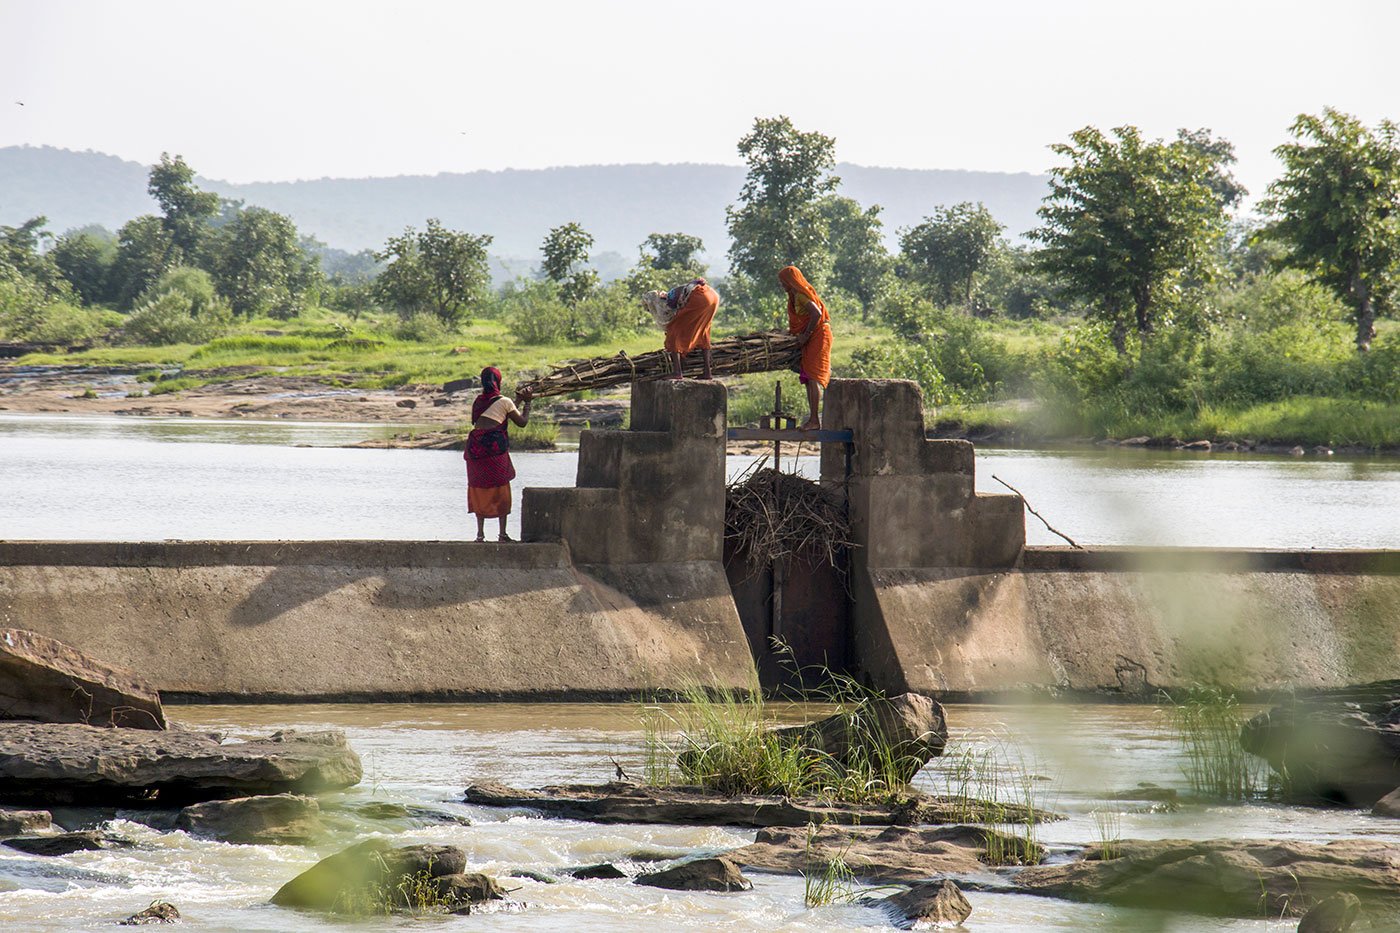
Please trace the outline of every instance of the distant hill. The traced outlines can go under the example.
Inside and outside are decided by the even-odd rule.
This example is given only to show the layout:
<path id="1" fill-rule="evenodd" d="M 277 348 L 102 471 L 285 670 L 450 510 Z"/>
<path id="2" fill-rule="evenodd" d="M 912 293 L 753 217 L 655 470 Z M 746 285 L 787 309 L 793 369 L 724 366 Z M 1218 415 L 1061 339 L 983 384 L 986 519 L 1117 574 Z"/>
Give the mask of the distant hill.
<path id="1" fill-rule="evenodd" d="M 703 238 L 711 262 L 722 264 L 727 245 L 723 211 L 736 197 L 744 176 L 743 167 L 706 164 L 628 164 L 373 178 L 237 184 L 201 177 L 199 185 L 220 194 L 290 215 L 300 229 L 335 247 L 352 251 L 380 246 L 387 237 L 432 215 L 451 227 L 495 236 L 492 251 L 500 256 L 533 259 L 548 228 L 575 219 L 595 236 L 598 253 L 616 252 L 630 262 L 643 238 L 651 232 L 687 232 Z M 0 148 L 0 224 L 13 224 L 43 213 L 55 232 L 94 223 L 115 229 L 134 216 L 156 209 L 145 190 L 147 166 L 99 153 L 27 146 Z M 916 223 L 937 205 L 968 201 L 983 201 L 1014 239 L 1036 224 L 1034 212 L 1047 188 L 1044 175 L 948 170 L 908 170 L 840 164 L 841 192 L 865 204 L 880 203 L 891 243 L 897 228 Z"/>

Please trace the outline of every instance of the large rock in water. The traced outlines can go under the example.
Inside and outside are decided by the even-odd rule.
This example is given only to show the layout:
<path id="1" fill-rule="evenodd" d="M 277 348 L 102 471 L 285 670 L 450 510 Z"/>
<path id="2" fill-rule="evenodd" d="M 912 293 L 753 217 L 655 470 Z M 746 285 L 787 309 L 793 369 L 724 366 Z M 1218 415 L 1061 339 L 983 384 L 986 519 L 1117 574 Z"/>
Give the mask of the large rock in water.
<path id="1" fill-rule="evenodd" d="M 920 882 L 911 886 L 909 890 L 885 898 L 875 903 L 886 911 L 900 928 L 908 929 L 940 924 L 962 924 L 972 914 L 972 906 L 953 881 L 945 879 L 941 881 Z"/>
<path id="2" fill-rule="evenodd" d="M 418 878 L 455 879 L 463 873 L 466 862 L 464 850 L 452 846 L 419 845 L 396 848 L 387 840 L 374 837 L 324 859 L 283 885 L 272 897 L 271 902 L 276 905 L 353 914 L 380 913 L 386 908 L 412 906 L 395 900 L 403 895 L 399 888 Z M 453 882 L 441 882 L 439 890 L 463 887 Z"/>
<path id="3" fill-rule="evenodd" d="M 279 732 L 266 739 L 224 743 L 214 734 L 176 730 L 160 731 L 101 728 L 86 725 L 0 722 L 0 800 L 54 804 L 151 806 L 183 805 L 206 800 L 284 793 L 312 793 L 343 788 L 357 784 L 363 775 L 360 760 L 340 732 Z"/>
<path id="4" fill-rule="evenodd" d="M 1400 785 L 1400 683 L 1394 683 L 1383 692 L 1375 693 L 1380 684 L 1357 689 L 1352 693 L 1295 700 L 1253 717 L 1242 729 L 1241 743 L 1245 750 L 1265 758 L 1281 779 L 1285 794 L 1293 799 L 1356 806 L 1370 806 Z"/>
<path id="5" fill-rule="evenodd" d="M 726 856 L 691 860 L 657 872 L 640 875 L 634 879 L 634 884 L 675 890 L 728 892 L 752 890 L 752 884 L 742 873 L 739 866 Z"/>
<path id="6" fill-rule="evenodd" d="M 772 729 L 770 734 L 784 744 L 799 745 L 829 756 L 842 767 L 851 768 L 866 763 L 887 760 L 895 764 L 896 778 L 906 784 L 933 757 L 941 755 L 947 743 L 947 727 L 943 709 L 937 701 L 921 694 L 907 693 L 898 696 L 864 701 L 847 710 L 809 724 Z M 703 767 L 704 748 L 682 752 L 681 761 L 688 768 Z"/>
<path id="7" fill-rule="evenodd" d="M 176 817 L 175 828 L 191 834 L 233 843 L 254 844 L 310 844 L 324 836 L 327 830 L 320 819 L 317 801 L 309 797 L 291 794 L 280 794 L 203 802 L 184 808 Z"/>
<path id="8" fill-rule="evenodd" d="M 1323 844 L 1294 841 L 1220 839 L 1204 841 L 1163 840 L 1117 842 L 1109 858 L 1100 846 L 1089 847 L 1077 861 L 1027 867 L 1013 877 L 1014 884 L 1030 893 L 1076 900 L 1246 918 L 1300 916 L 1338 891 L 1352 892 L 1371 908 L 1393 917 L 1400 906 L 1400 846 L 1375 840 L 1347 839 Z"/>
<path id="9" fill-rule="evenodd" d="M 74 723 L 144 729 L 165 729 L 165 720 L 157 690 L 134 673 L 102 664 L 61 642 L 27 630 L 8 628 L 0 630 L 0 718 L 59 723 Z"/>

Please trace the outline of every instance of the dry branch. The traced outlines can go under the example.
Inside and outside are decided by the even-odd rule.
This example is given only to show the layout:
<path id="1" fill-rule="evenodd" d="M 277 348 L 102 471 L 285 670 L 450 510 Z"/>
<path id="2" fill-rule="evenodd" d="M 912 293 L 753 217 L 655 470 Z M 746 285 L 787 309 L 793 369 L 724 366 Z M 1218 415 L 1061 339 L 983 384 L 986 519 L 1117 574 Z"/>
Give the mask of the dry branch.
<path id="1" fill-rule="evenodd" d="M 637 381 L 653 381 L 671 374 L 671 363 L 664 351 L 658 350 L 631 357 L 620 351 L 616 356 L 574 360 L 558 365 L 548 375 L 519 385 L 520 390 L 527 390 L 536 398 L 604 388 Z M 723 376 L 795 368 L 800 361 L 801 349 L 795 336 L 782 332 L 765 332 L 738 336 L 712 341 L 713 374 Z M 697 376 L 702 370 L 701 354 L 692 352 L 683 362 L 683 373 Z"/>
<path id="2" fill-rule="evenodd" d="M 1026 510 L 1040 520 L 1049 531 L 1063 539 L 1076 549 L 1084 548 L 1067 535 L 1054 528 L 1041 514 L 1032 507 L 1020 491 L 995 475 L 991 477 L 1013 492 L 1021 501 Z"/>

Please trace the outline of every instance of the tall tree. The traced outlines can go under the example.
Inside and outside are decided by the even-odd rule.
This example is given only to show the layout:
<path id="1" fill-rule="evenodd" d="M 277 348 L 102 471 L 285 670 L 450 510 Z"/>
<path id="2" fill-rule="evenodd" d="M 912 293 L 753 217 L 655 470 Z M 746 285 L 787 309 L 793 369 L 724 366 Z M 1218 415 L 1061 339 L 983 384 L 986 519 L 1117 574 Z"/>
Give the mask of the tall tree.
<path id="1" fill-rule="evenodd" d="M 209 221 L 219 211 L 220 201 L 216 194 L 199 190 L 193 183 L 195 172 L 178 154 L 172 159 L 168 153 L 162 153 L 160 162 L 151 167 L 148 178 L 148 191 L 161 207 L 163 225 L 177 254 L 170 257 L 171 264 L 193 262 L 197 256 Z"/>
<path id="2" fill-rule="evenodd" d="M 1233 143 L 1221 137 L 1213 137 L 1209 129 L 1202 128 L 1195 130 L 1178 130 L 1178 140 L 1194 149 L 1210 162 L 1212 169 L 1206 182 L 1225 208 L 1234 209 L 1248 193 L 1247 189 L 1233 177 L 1232 168 L 1237 161 Z"/>
<path id="3" fill-rule="evenodd" d="M 456 323 L 489 293 L 490 279 L 488 247 L 492 240 L 491 235 L 476 235 L 447 229 L 436 218 L 428 220 L 424 231 L 419 232 L 407 227 L 402 235 L 389 238 L 383 250 L 374 254 L 375 261 L 387 264 L 374 283 L 376 293 L 384 303 L 405 315 L 428 311 L 447 323 Z"/>
<path id="4" fill-rule="evenodd" d="M 840 179 L 832 173 L 835 165 L 835 140 L 820 133 L 798 131 L 787 116 L 757 119 L 751 132 L 738 141 L 738 150 L 749 167 L 737 203 L 726 210 L 728 231 L 732 241 L 728 256 L 735 271 L 752 281 L 770 283 L 777 290 L 776 272 L 786 264 L 798 264 L 808 279 L 820 288 L 831 271 L 831 258 L 827 249 L 828 221 L 820 209 L 819 200 L 835 191 Z"/>
<path id="5" fill-rule="evenodd" d="M 644 257 L 649 259 L 651 268 L 661 271 L 684 270 L 703 270 L 703 265 L 699 262 L 698 255 L 704 248 L 702 238 L 682 233 L 652 233 L 646 237 L 641 246 L 641 251 Z"/>
<path id="6" fill-rule="evenodd" d="M 1054 144 L 1051 149 L 1069 162 L 1051 169 L 1051 191 L 1038 212 L 1044 223 L 1028 235 L 1045 245 L 1039 256 L 1043 268 L 1063 281 L 1068 293 L 1085 301 L 1092 312 L 1110 324 L 1115 345 L 1123 351 L 1130 327 L 1143 336 L 1151 334 L 1170 311 L 1170 298 L 1185 285 L 1207 282 L 1213 275 L 1218 240 L 1224 235 L 1227 221 L 1223 203 L 1211 184 L 1223 167 L 1219 156 L 1181 139 L 1171 142 L 1144 139 L 1137 127 L 1116 127 L 1109 136 L 1090 126 L 1073 133 L 1069 143 Z"/>
<path id="7" fill-rule="evenodd" d="M 880 205 L 864 208 L 854 199 L 831 194 L 820 201 L 818 205 L 827 224 L 832 264 L 830 283 L 855 296 L 860 302 L 863 315 L 867 316 L 876 300 L 885 292 L 892 267 L 892 261 L 883 239 Z"/>
<path id="8" fill-rule="evenodd" d="M 119 309 L 130 310 L 138 298 L 167 271 L 178 264 L 171 259 L 175 249 L 169 234 L 160 218 L 153 215 L 142 215 L 127 222 L 118 230 L 117 251 L 113 264 L 111 284 Z"/>
<path id="9" fill-rule="evenodd" d="M 57 240 L 49 254 L 59 270 L 82 301 L 87 304 L 101 303 L 113 300 L 112 268 L 115 261 L 116 244 L 109 231 L 103 235 L 87 230 L 74 230 L 66 233 Z"/>
<path id="10" fill-rule="evenodd" d="M 1266 231 L 1288 247 L 1285 263 L 1302 270 L 1337 294 L 1349 306 L 1355 323 L 1357 351 L 1368 351 L 1375 336 L 1375 317 L 1392 309 L 1400 282 L 1400 128 L 1386 120 L 1372 131 L 1354 117 L 1329 108 L 1320 115 L 1301 114 L 1290 129 L 1295 140 L 1274 150 L 1284 164 L 1284 175 L 1270 185 L 1262 206 L 1274 219 Z"/>
<path id="11" fill-rule="evenodd" d="M 970 305 L 977 276 L 985 272 L 995 254 L 1003 227 L 981 203 L 963 202 L 949 207 L 939 206 L 919 224 L 900 231 L 901 257 L 910 276 L 927 290 L 934 301 L 945 305 L 957 302 Z"/>
<path id="12" fill-rule="evenodd" d="M 574 221 L 551 229 L 542 244 L 542 270 L 546 278 L 555 283 L 566 306 L 573 308 L 596 289 L 599 279 L 597 272 L 588 267 L 589 255 L 595 239 Z"/>
<path id="13" fill-rule="evenodd" d="M 215 285 L 237 314 L 249 317 L 265 314 L 284 318 L 293 316 L 301 309 L 304 295 L 320 278 L 315 259 L 301 249 L 296 228 L 289 217 L 258 207 L 252 207 L 240 211 L 217 235 L 206 248 L 214 252 L 213 268 Z"/>

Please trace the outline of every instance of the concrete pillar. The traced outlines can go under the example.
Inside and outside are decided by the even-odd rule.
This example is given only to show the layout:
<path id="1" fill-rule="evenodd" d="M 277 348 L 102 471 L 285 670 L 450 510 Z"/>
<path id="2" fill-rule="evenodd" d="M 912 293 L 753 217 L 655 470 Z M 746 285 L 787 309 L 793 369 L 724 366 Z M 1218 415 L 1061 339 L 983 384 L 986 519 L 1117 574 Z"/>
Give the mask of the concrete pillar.
<path id="1" fill-rule="evenodd" d="M 625 564 L 723 560 L 723 539 L 726 427 L 726 394 L 723 385 L 713 382 L 686 380 L 633 383 L 630 430 L 587 430 L 581 435 L 577 487 L 554 489 L 526 488 L 522 498 L 522 538 L 527 541 L 565 541 L 576 564 Z"/>
<path id="2" fill-rule="evenodd" d="M 902 380 L 833 380 L 826 394 L 823 423 L 830 429 L 850 429 L 854 438 L 850 485 L 851 519 L 860 559 L 870 568 L 1003 567 L 1015 565 L 1025 544 L 1024 514 L 1018 497 L 1007 495 L 979 495 L 974 490 L 975 464 L 973 444 L 962 440 L 930 440 L 925 437 L 920 389 L 914 382 Z M 845 454 L 839 445 L 824 445 L 822 452 L 822 481 L 834 485 L 845 480 Z"/>
<path id="3" fill-rule="evenodd" d="M 972 444 L 961 440 L 930 440 L 925 437 L 920 389 L 914 382 L 890 380 L 832 380 L 825 397 L 823 422 L 827 428 L 852 430 L 853 448 L 847 480 L 845 452 L 837 444 L 822 447 L 822 479 L 825 484 L 848 483 L 852 532 L 856 546 L 851 557 L 852 637 L 856 666 L 864 679 L 891 693 L 913 688 L 910 672 L 942 649 L 940 645 L 923 645 L 911 656 L 895 647 L 906 644 L 911 621 L 901 595 L 930 577 L 976 574 L 987 568 L 1010 568 L 1019 561 L 1025 540 L 1024 513 L 1018 497 L 976 494 L 974 486 L 975 459 Z"/>

